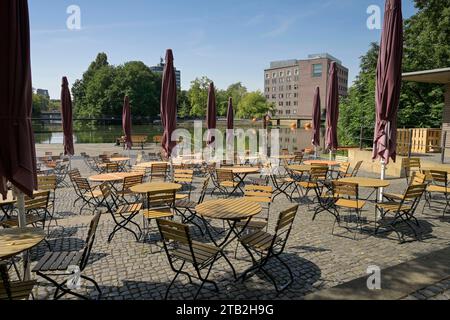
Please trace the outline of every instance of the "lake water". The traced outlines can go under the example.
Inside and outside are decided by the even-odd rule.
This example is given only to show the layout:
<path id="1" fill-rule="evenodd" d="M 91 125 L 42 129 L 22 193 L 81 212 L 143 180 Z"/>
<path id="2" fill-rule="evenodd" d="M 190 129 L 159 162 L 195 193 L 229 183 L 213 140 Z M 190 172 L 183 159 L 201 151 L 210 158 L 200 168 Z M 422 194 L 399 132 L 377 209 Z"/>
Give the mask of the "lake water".
<path id="1" fill-rule="evenodd" d="M 122 126 L 117 124 L 76 124 L 74 127 L 74 142 L 80 144 L 111 143 L 115 143 L 117 138 L 123 136 Z M 312 131 L 303 129 L 294 129 L 286 127 L 274 128 L 279 129 L 280 139 L 280 148 L 287 148 L 291 151 L 296 151 L 311 147 Z M 62 144 L 63 140 L 62 125 L 44 125 L 38 122 L 34 122 L 34 127 L 36 143 L 43 144 Z M 150 124 L 148 125 L 134 125 L 131 132 L 135 135 L 148 135 L 148 141 L 152 141 L 153 137 L 162 135 L 162 127 L 159 125 Z M 249 121 L 236 121 L 235 128 L 247 130 L 252 128 L 257 130 L 262 129 L 261 123 L 253 123 Z M 181 122 L 177 125 L 180 128 L 186 129 L 192 133 L 194 129 L 193 122 Z M 219 121 L 217 127 L 221 130 L 225 131 L 226 127 L 225 121 Z M 204 129 L 206 124 L 203 124 Z"/>

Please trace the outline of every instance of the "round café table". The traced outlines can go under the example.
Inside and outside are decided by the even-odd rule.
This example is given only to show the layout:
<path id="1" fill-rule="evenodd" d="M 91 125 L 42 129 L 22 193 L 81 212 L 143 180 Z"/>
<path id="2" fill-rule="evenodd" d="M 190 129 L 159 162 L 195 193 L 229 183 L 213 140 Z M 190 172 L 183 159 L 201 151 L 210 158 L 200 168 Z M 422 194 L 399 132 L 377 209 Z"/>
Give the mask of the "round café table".
<path id="1" fill-rule="evenodd" d="M 147 194 L 170 191 L 177 191 L 181 189 L 183 185 L 174 183 L 158 182 L 149 182 L 151 183 L 146 183 L 137 185 L 130 188 L 131 191 L 135 193 L 143 194 Z"/>
<path id="2" fill-rule="evenodd" d="M 11 258 L 23 252 L 26 252 L 34 247 L 38 245 L 45 240 L 45 231 L 41 228 L 12 228 L 10 229 L 6 229 L 0 230 L 0 260 L 6 260 Z M 25 254 L 24 259 L 24 279 L 30 279 L 29 264 L 29 258 L 28 254 Z"/>
<path id="3" fill-rule="evenodd" d="M 337 180 L 341 182 L 353 183 L 358 184 L 359 187 L 364 188 L 373 189 L 375 190 L 373 191 L 377 193 L 376 201 L 374 202 L 378 202 L 378 197 L 380 188 L 385 188 L 390 186 L 390 182 L 386 180 L 376 179 L 372 178 L 358 177 L 350 177 L 348 178 L 344 178 Z M 368 198 L 370 198 L 371 194 Z"/>
<path id="4" fill-rule="evenodd" d="M 231 170 L 233 174 L 237 179 L 237 184 L 233 191 L 230 194 L 231 197 L 238 189 L 243 193 L 245 192 L 242 188 L 245 184 L 244 180 L 248 175 L 252 174 L 256 174 L 260 172 L 260 169 L 257 167 L 242 167 L 236 166 L 238 167 L 226 167 L 223 169 Z"/>
<path id="5" fill-rule="evenodd" d="M 304 164 L 307 165 L 314 165 L 312 164 L 322 165 L 330 167 L 339 166 L 340 164 L 340 163 L 336 161 L 324 160 L 307 160 L 309 161 L 304 161 Z"/>
<path id="6" fill-rule="evenodd" d="M 93 182 L 98 182 L 102 183 L 105 182 L 114 183 L 119 181 L 123 181 L 125 178 L 140 175 L 137 173 L 123 172 L 119 172 L 117 173 L 108 173 L 90 176 L 89 180 Z"/>
<path id="7" fill-rule="evenodd" d="M 147 162 L 141 163 L 136 165 L 136 167 L 145 168 L 151 168 L 153 165 L 164 164 L 170 165 L 170 163 L 166 162 L 158 161 L 154 161 L 152 162 Z"/>
<path id="8" fill-rule="evenodd" d="M 300 172 L 302 173 L 311 171 L 312 166 L 310 165 L 291 165 L 287 168 L 293 171 Z"/>
<path id="9" fill-rule="evenodd" d="M 197 205 L 195 209 L 197 214 L 202 218 L 207 233 L 212 242 L 224 252 L 224 257 L 231 268 L 236 280 L 236 273 L 234 267 L 226 256 L 224 251 L 227 246 L 240 237 L 253 217 L 261 213 L 262 209 L 260 204 L 248 201 L 242 198 L 238 199 L 222 199 L 206 201 L 201 204 Z M 230 227 L 229 231 L 223 240 L 219 244 L 212 235 L 206 219 L 211 219 L 215 220 L 226 221 Z M 239 230 L 236 228 L 237 224 L 242 221 L 246 221 L 244 227 Z"/>

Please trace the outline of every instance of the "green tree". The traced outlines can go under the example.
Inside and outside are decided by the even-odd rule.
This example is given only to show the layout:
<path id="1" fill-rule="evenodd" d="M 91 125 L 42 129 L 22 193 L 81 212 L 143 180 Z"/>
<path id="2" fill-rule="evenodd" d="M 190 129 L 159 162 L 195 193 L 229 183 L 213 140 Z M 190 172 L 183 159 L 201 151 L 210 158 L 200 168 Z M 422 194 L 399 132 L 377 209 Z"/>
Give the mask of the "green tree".
<path id="1" fill-rule="evenodd" d="M 209 78 L 205 77 L 200 78 L 196 78 L 195 80 L 191 82 L 191 87 L 189 91 L 189 97 L 191 109 L 189 114 L 193 117 L 204 117 L 206 114 L 208 95 L 208 90 L 211 82 L 212 82 Z"/>
<path id="2" fill-rule="evenodd" d="M 50 102 L 48 98 L 42 95 L 39 95 L 35 93 L 33 93 L 32 98 L 32 112 L 33 116 L 39 116 L 43 111 L 47 111 L 49 107 Z"/>
<path id="3" fill-rule="evenodd" d="M 274 112 L 275 108 L 273 104 L 268 102 L 264 95 L 259 91 L 251 92 L 246 94 L 241 100 L 238 105 L 236 114 L 237 118 L 246 119 L 257 118 L 261 118 L 265 116 L 269 112 Z"/>
<path id="4" fill-rule="evenodd" d="M 226 93 L 227 96 L 232 98 L 233 100 L 233 105 L 238 106 L 243 97 L 248 93 L 247 89 L 241 82 L 237 82 L 237 83 L 232 84 L 227 88 Z"/>

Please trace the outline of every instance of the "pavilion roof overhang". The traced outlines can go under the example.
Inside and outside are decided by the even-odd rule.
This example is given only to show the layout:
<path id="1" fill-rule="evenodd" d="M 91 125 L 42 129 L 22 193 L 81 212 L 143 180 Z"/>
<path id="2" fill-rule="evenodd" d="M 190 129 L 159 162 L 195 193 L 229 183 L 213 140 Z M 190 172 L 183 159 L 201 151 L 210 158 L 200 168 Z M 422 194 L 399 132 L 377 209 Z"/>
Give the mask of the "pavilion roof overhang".
<path id="1" fill-rule="evenodd" d="M 425 83 L 442 84 L 450 84 L 450 68 L 441 68 L 443 69 L 438 69 L 422 71 L 406 73 L 402 74 L 403 81 L 409 81 Z"/>

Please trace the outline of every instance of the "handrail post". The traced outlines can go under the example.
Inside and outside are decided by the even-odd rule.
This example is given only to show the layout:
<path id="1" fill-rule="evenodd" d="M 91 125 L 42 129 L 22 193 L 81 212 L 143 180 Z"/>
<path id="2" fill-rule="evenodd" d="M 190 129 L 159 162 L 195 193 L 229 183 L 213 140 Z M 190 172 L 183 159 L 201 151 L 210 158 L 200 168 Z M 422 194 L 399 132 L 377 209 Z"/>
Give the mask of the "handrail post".
<path id="1" fill-rule="evenodd" d="M 442 142 L 441 140 L 442 145 L 441 154 L 441 163 L 444 164 L 445 162 L 445 153 L 447 141 L 447 131 L 443 131 Z"/>

